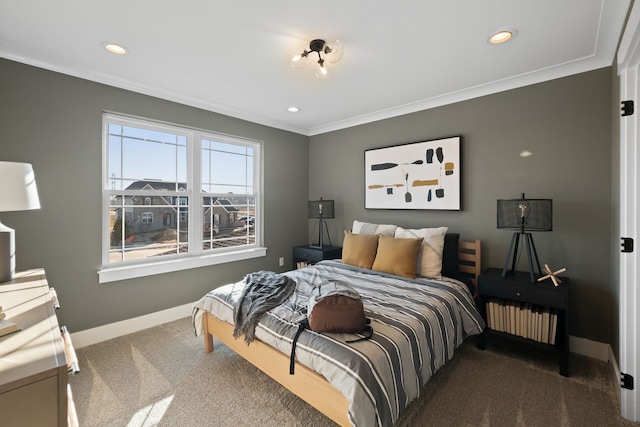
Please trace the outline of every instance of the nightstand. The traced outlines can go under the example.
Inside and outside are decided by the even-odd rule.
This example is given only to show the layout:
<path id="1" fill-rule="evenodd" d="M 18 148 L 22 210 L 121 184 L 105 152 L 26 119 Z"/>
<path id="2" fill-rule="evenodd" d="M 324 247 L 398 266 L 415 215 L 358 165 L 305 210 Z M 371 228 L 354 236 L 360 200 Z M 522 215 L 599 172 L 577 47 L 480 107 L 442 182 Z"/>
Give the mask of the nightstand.
<path id="1" fill-rule="evenodd" d="M 555 332 L 555 341 L 554 345 L 559 355 L 559 370 L 561 375 L 569 376 L 568 364 L 569 356 L 569 332 L 568 328 L 569 286 L 570 280 L 565 277 L 560 277 L 562 282 L 557 288 L 550 279 L 540 282 L 531 283 L 527 273 L 518 272 L 502 277 L 502 269 L 496 268 L 489 268 L 480 275 L 478 281 L 478 290 L 477 303 L 478 309 L 483 318 L 487 321 L 487 302 L 496 300 L 504 303 L 509 307 L 530 308 L 528 319 L 525 312 L 520 318 L 524 322 L 518 327 L 523 328 L 532 321 L 531 311 L 536 310 L 540 307 L 554 309 L 557 313 L 557 324 Z M 493 329 L 487 327 L 479 337 L 476 346 L 481 349 L 485 349 L 487 333 L 495 333 Z M 513 329 L 505 334 L 514 335 Z M 526 342 L 535 340 L 522 338 Z M 512 314 L 512 318 L 519 319 Z M 508 304 L 512 302 L 517 304 Z"/>
<path id="2" fill-rule="evenodd" d="M 293 268 L 296 269 L 298 262 L 303 262 L 311 264 L 324 260 L 333 259 L 338 259 L 342 257 L 342 247 L 328 246 L 326 245 L 321 248 L 307 245 L 302 245 L 293 247 L 293 253 L 292 257 L 293 261 Z"/>

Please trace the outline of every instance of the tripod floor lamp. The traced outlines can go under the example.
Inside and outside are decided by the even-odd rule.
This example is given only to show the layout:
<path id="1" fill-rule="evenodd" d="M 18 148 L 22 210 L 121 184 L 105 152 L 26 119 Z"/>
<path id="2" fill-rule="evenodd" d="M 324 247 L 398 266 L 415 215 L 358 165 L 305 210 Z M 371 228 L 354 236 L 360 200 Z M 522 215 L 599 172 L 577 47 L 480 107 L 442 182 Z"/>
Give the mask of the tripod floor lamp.
<path id="1" fill-rule="evenodd" d="M 332 219 L 335 217 L 334 210 L 334 200 L 323 200 L 321 196 L 320 200 L 310 201 L 308 203 L 308 219 L 319 219 L 318 245 L 314 245 L 310 243 L 309 247 L 318 248 L 323 248 L 324 220 L 327 219 Z M 329 240 L 329 246 L 331 246 L 331 242 L 328 230 L 327 231 L 327 236 Z"/>
<path id="2" fill-rule="evenodd" d="M 537 271 L 538 277 L 542 275 L 538 256 L 531 231 L 552 231 L 552 199 L 526 199 L 524 192 L 521 199 L 503 199 L 497 200 L 497 228 L 518 230 L 513 233 L 509 249 L 502 272 L 502 277 L 515 273 L 520 245 L 524 246 L 522 252 L 526 251 L 530 280 L 533 284 L 536 279 L 535 275 Z M 509 271 L 509 262 L 511 266 Z M 533 271 L 535 266 L 537 270 Z"/>

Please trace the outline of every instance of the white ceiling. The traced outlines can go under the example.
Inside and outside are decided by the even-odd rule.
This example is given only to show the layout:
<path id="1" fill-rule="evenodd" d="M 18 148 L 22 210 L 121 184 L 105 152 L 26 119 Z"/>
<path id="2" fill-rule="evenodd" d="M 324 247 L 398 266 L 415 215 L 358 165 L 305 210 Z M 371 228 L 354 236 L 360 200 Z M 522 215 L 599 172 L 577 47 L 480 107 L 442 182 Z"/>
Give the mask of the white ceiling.
<path id="1" fill-rule="evenodd" d="M 320 2 L 297 0 L 180 1 L 172 0 L 55 0 L 0 0 L 0 57 L 143 93 L 306 135 L 313 135 L 611 65 L 631 0 L 392 0 L 327 0 Z M 316 80 L 311 64 L 302 69 L 292 69 L 287 61 L 290 53 L 315 38 L 339 39 L 344 47 L 344 59 L 328 68 L 331 74 L 327 80 Z M 500 29 L 517 29 L 517 36 L 505 45 L 489 45 L 487 38 Z M 125 56 L 113 55 L 101 47 L 104 41 L 119 42 L 131 50 Z M 288 113 L 287 108 L 294 105 L 302 109 L 297 113 Z"/>

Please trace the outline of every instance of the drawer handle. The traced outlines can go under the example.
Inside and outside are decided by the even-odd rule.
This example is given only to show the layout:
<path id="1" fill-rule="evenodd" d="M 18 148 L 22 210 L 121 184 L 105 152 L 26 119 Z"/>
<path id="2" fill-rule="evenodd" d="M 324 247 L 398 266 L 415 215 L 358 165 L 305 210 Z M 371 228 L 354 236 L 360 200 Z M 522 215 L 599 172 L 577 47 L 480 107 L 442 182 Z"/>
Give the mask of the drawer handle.
<path id="1" fill-rule="evenodd" d="M 66 327 L 67 326 L 61 326 L 61 332 L 65 347 L 65 353 L 67 360 L 68 372 L 74 375 L 78 374 L 80 370 L 78 361 L 76 353 L 71 340 L 70 335 Z"/>
<path id="2" fill-rule="evenodd" d="M 59 309 L 60 307 L 59 301 L 58 298 L 57 293 L 53 287 L 51 287 L 49 288 L 52 300 L 52 302 L 54 309 Z"/>

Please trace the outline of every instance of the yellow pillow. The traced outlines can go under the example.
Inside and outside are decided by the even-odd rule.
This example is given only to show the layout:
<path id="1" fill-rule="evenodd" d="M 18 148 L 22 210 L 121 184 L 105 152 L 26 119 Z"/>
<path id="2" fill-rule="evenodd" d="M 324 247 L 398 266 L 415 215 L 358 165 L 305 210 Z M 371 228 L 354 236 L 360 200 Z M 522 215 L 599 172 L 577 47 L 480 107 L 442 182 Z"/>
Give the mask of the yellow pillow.
<path id="1" fill-rule="evenodd" d="M 367 235 L 355 234 L 345 230 L 345 234 L 342 251 L 342 260 L 344 263 L 364 268 L 371 269 L 376 255 L 379 235 Z"/>
<path id="2" fill-rule="evenodd" d="M 377 252 L 372 269 L 378 271 L 414 279 L 416 276 L 416 265 L 418 253 L 422 245 L 423 238 L 394 238 L 383 235 L 379 237 Z"/>

